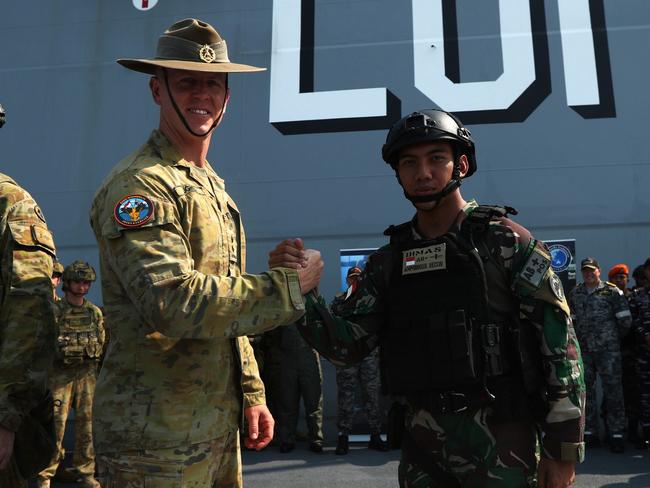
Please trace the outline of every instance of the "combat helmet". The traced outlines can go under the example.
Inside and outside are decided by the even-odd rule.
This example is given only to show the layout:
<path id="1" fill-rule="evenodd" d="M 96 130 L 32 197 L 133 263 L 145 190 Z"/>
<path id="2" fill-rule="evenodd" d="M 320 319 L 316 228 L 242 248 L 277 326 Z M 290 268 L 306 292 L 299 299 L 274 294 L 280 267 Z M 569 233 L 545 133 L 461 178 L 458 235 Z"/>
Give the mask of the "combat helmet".
<path id="1" fill-rule="evenodd" d="M 459 159 L 463 153 L 467 158 L 469 167 L 463 178 L 469 177 L 476 171 L 477 167 L 475 152 L 475 145 L 470 132 L 454 114 L 436 109 L 424 109 L 412 113 L 396 122 L 389 131 L 385 143 L 382 148 L 382 157 L 397 173 L 397 164 L 400 151 L 409 146 L 423 142 L 450 141 L 454 152 L 454 168 L 451 180 L 443 190 L 432 195 L 414 197 L 405 193 L 406 197 L 413 202 L 438 201 L 460 186 L 461 182 Z"/>
<path id="2" fill-rule="evenodd" d="M 63 265 L 58 261 L 53 262 L 53 271 L 52 275 L 55 276 L 62 276 L 65 270 Z"/>
<path id="3" fill-rule="evenodd" d="M 6 118 L 6 113 L 4 108 L 0 103 L 0 128 L 5 124 Z"/>
<path id="4" fill-rule="evenodd" d="M 63 274 L 63 282 L 72 281 L 87 281 L 94 282 L 96 279 L 96 273 L 93 267 L 86 262 L 79 260 L 77 260 L 65 267 Z"/>

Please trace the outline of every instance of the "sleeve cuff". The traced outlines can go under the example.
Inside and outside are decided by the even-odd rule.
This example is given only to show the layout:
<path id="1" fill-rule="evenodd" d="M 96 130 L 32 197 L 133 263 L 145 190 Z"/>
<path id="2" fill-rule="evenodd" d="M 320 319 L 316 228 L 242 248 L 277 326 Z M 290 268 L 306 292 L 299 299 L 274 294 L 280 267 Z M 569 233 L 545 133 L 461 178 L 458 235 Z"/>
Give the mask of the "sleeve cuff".
<path id="1" fill-rule="evenodd" d="M 289 291 L 290 299 L 295 310 L 304 311 L 305 309 L 305 300 L 301 292 L 299 278 L 298 273 L 294 270 L 289 268 L 285 268 L 288 287 Z"/>
<path id="2" fill-rule="evenodd" d="M 547 440 L 543 440 L 543 450 L 542 454 L 546 457 L 551 459 L 565 461 L 572 461 L 578 463 L 584 462 L 585 452 L 585 446 L 584 442 L 572 443 L 574 442 L 563 442 Z"/>
<path id="3" fill-rule="evenodd" d="M 247 408 L 259 405 L 265 404 L 266 400 L 264 391 L 259 391 L 261 392 L 247 393 L 243 394 L 243 408 Z"/>

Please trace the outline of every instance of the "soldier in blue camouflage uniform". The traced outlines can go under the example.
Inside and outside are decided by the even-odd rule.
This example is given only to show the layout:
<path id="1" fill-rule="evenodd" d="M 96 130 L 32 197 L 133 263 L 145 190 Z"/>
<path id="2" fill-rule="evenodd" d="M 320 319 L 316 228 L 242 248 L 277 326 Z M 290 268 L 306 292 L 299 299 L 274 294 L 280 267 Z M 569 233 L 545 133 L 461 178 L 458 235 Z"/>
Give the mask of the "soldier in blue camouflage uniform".
<path id="1" fill-rule="evenodd" d="M 636 289 L 630 298 L 629 303 L 630 309 L 633 319 L 633 331 L 637 344 L 637 375 L 639 383 L 640 395 L 640 420 L 643 432 L 643 438 L 638 446 L 647 449 L 650 445 L 650 286 L 646 285 L 645 287 Z M 650 258 L 644 263 L 644 273 L 650 282 Z"/>
<path id="2" fill-rule="evenodd" d="M 389 133 L 381 155 L 394 169 L 407 198 L 418 209 L 413 220 L 387 230 L 391 243 L 372 254 L 359 280 L 359 287 L 331 315 L 321 297 L 308 296 L 304 335 L 325 356 L 343 365 L 358 362 L 380 344 L 382 388 L 407 407 L 399 477 L 400 487 L 521 487 L 538 485 L 546 487 L 566 487 L 575 478 L 575 463 L 583 459 L 584 386 L 580 353 L 559 278 L 552 272 L 548 250 L 525 229 L 506 217 L 506 208 L 479 206 L 475 201 L 465 202 L 458 189 L 462 179 L 476 171 L 475 148 L 469 132 L 454 115 L 437 110 L 420 110 L 398 121 Z M 271 252 L 269 265 L 299 263 L 303 253 L 289 239 Z M 538 466 L 535 451 L 539 440 L 541 459 Z"/>
<path id="3" fill-rule="evenodd" d="M 350 366 L 338 366 L 336 370 L 337 392 L 337 404 L 338 408 L 337 417 L 338 438 L 335 453 L 340 456 L 349 453 L 349 435 L 352 429 L 356 408 L 355 396 L 359 385 L 361 386 L 364 408 L 370 430 L 370 439 L 367 448 L 382 451 L 388 451 L 388 444 L 381 439 L 381 414 L 379 404 L 380 393 L 379 356 L 379 350 L 375 349 L 367 356 L 357 364 Z M 358 279 L 362 271 L 359 267 L 354 266 L 348 270 L 346 280 L 348 287 L 348 292 L 336 296 L 331 305 L 334 309 L 347 298 L 347 294 L 356 290 Z"/>
<path id="4" fill-rule="evenodd" d="M 596 379 L 599 374 L 606 396 L 607 424 L 611 451 L 620 453 L 624 451 L 625 411 L 622 384 L 622 365 L 620 341 L 631 329 L 631 317 L 627 302 L 623 293 L 617 286 L 600 280 L 600 267 L 594 258 L 589 257 L 582 260 L 581 265 L 584 282 L 575 287 L 570 294 L 569 301 L 577 336 L 581 346 L 585 371 L 585 382 L 587 390 L 587 405 L 585 435 L 587 446 L 595 447 L 599 445 L 598 420 L 596 394 Z"/>

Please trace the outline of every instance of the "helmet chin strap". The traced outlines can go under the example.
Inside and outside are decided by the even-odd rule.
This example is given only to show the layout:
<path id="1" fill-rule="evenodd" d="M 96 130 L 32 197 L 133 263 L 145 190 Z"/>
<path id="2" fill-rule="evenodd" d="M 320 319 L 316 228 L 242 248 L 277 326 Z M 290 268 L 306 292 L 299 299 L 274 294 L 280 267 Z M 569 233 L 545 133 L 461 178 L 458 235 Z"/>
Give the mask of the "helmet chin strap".
<path id="1" fill-rule="evenodd" d="M 414 206 L 418 203 L 436 202 L 435 203 L 437 207 L 441 200 L 460 187 L 462 182 L 460 176 L 460 166 L 457 162 L 455 162 L 451 180 L 449 181 L 441 191 L 428 195 L 423 195 L 419 196 L 409 195 L 404 189 L 404 195 Z M 396 175 L 399 183 L 402 184 L 396 171 Z"/>
<path id="2" fill-rule="evenodd" d="M 224 94 L 224 103 L 222 107 L 218 117 L 212 125 L 206 132 L 202 134 L 194 132 L 190 127 L 180 110 L 176 103 L 170 88 L 168 80 L 167 71 L 163 69 L 163 75 L 167 91 L 173 106 L 178 116 L 181 120 L 186 129 L 193 135 L 200 138 L 204 137 L 213 131 L 220 122 L 224 114 L 225 104 L 225 99 L 227 92 L 227 88 Z"/>

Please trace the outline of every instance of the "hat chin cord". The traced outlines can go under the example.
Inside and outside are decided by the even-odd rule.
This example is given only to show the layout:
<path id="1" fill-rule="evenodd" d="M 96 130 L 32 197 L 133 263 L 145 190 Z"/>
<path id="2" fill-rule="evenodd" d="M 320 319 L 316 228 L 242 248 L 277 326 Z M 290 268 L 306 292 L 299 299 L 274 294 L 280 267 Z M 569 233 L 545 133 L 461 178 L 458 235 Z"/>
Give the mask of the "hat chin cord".
<path id="1" fill-rule="evenodd" d="M 453 169 L 452 178 L 441 191 L 428 195 L 414 196 L 408 194 L 404 189 L 404 195 L 414 206 L 418 203 L 435 202 L 435 207 L 439 204 L 441 200 L 450 194 L 461 186 L 460 169 L 460 165 L 456 162 Z M 396 171 L 396 175 L 399 183 L 402 184 Z"/>
<path id="2" fill-rule="evenodd" d="M 168 80 L 167 71 L 163 69 L 163 75 L 167 91 L 173 106 L 178 116 L 187 130 L 196 137 L 202 138 L 206 136 L 212 132 L 221 121 L 222 117 L 223 118 L 225 106 L 225 100 L 227 93 L 227 85 L 224 94 L 224 103 L 222 107 L 218 117 L 212 125 L 206 132 L 202 134 L 194 132 L 190 127 L 180 110 L 176 103 L 170 88 Z"/>

